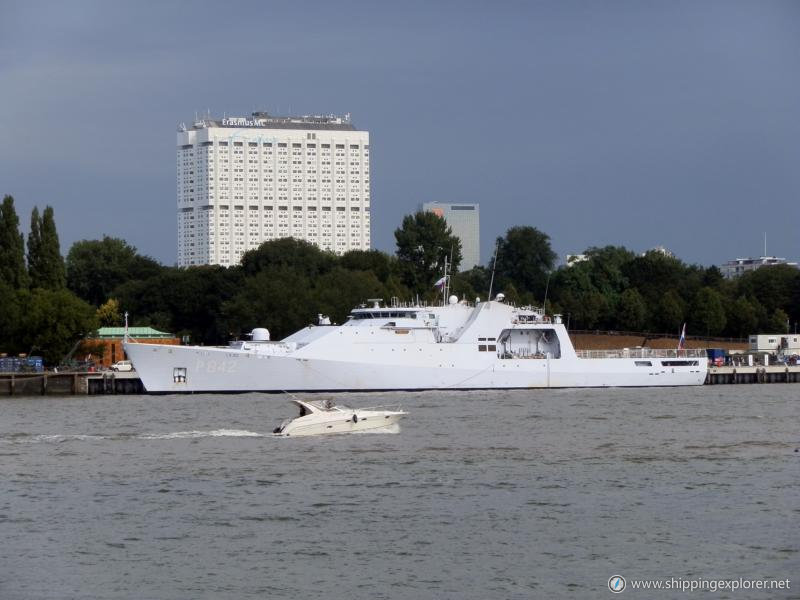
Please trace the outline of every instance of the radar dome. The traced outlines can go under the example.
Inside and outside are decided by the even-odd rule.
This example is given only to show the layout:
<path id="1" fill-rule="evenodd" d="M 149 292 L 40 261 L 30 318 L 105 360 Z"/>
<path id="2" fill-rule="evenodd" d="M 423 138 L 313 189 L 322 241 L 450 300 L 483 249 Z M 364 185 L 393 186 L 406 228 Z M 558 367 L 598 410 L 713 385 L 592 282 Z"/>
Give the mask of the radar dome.
<path id="1" fill-rule="evenodd" d="M 503 302 L 505 298 L 505 295 L 502 293 L 498 293 L 495 298 L 496 298 L 496 301 L 501 302 Z"/>
<path id="2" fill-rule="evenodd" d="M 267 328 L 256 328 L 251 331 L 252 341 L 259 342 L 270 341 L 270 334 Z"/>
<path id="3" fill-rule="evenodd" d="M 449 304 L 453 305 L 458 303 L 458 297 L 455 295 L 451 295 L 449 298 Z"/>

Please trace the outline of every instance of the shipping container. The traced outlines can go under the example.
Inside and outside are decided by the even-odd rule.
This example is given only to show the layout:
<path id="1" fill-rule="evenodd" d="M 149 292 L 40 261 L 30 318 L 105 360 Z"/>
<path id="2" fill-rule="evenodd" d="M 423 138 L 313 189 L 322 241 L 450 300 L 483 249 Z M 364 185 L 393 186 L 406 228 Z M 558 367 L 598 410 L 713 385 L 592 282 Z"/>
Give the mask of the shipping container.
<path id="1" fill-rule="evenodd" d="M 725 363 L 725 359 L 726 353 L 724 349 L 710 348 L 706 350 L 709 362 L 710 365 L 721 366 Z"/>
<path id="2" fill-rule="evenodd" d="M 24 358 L 16 357 L 8 357 L 0 358 L 0 372 L 5 373 L 30 372 L 43 372 L 44 369 L 42 357 L 33 356 Z"/>

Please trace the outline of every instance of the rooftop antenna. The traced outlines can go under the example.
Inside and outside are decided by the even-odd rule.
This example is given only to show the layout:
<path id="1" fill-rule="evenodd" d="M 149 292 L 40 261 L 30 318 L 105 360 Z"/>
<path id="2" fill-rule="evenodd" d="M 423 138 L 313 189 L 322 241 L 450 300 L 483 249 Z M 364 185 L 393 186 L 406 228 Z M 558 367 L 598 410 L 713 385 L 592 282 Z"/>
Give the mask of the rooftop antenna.
<path id="1" fill-rule="evenodd" d="M 496 242 L 496 246 L 495 250 L 494 259 L 491 277 L 488 298 L 490 302 L 492 298 L 493 281 L 495 274 L 497 258 L 498 253 L 499 249 L 499 242 Z"/>

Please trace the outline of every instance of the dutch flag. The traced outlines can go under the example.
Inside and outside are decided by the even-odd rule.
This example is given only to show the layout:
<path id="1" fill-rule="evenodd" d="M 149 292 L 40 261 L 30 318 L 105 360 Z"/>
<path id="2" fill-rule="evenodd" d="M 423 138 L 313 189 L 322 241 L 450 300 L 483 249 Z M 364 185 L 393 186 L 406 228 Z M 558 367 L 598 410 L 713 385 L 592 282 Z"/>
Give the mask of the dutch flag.
<path id="1" fill-rule="evenodd" d="M 686 331 L 686 325 L 684 322 L 678 345 L 678 350 L 685 349 L 685 345 L 686 341 L 685 337 Z"/>

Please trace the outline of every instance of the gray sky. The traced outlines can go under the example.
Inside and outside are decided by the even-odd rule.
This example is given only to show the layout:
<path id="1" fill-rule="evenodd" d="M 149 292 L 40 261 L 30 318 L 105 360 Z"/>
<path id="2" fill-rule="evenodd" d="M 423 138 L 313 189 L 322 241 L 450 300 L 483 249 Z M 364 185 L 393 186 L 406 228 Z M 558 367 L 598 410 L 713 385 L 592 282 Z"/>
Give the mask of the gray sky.
<path id="1" fill-rule="evenodd" d="M 351 112 L 356 126 L 371 131 L 373 242 L 378 249 L 394 252 L 394 228 L 423 201 L 478 202 L 481 206 L 482 260 L 487 262 L 494 239 L 512 225 L 531 224 L 548 233 L 559 256 L 595 245 L 618 244 L 640 251 L 661 243 L 687 262 L 710 264 L 763 252 L 763 233 L 768 232 L 768 253 L 799 259 L 797 224 L 800 211 L 800 2 L 751 1 L 421 2 L 19 2 L 2 0 L 0 10 L 0 192 L 13 194 L 26 231 L 32 206 L 53 205 L 64 250 L 76 240 L 118 235 L 167 265 L 175 262 L 175 127 L 201 111 L 238 116 L 257 110 L 298 114 Z"/>

